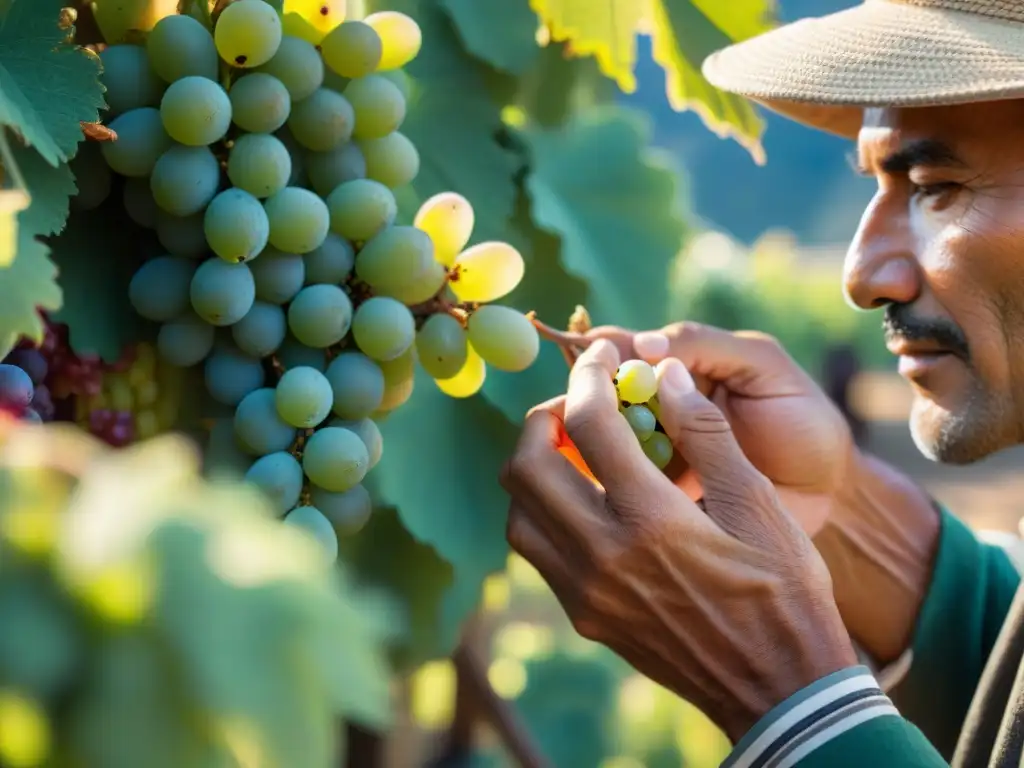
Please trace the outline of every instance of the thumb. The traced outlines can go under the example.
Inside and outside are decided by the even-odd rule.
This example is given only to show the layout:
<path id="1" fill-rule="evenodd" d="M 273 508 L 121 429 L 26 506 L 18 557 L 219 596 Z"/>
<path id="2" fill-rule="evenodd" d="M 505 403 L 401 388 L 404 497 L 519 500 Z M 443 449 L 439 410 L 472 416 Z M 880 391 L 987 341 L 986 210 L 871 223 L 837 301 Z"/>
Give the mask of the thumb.
<path id="1" fill-rule="evenodd" d="M 680 455 L 696 473 L 704 490 L 705 507 L 709 516 L 724 529 L 741 540 L 763 542 L 764 520 L 761 516 L 768 506 L 778 506 L 773 486 L 751 463 L 741 449 L 724 414 L 698 390 L 688 370 L 679 360 L 670 357 L 658 365 L 660 419 L 667 435 Z"/>

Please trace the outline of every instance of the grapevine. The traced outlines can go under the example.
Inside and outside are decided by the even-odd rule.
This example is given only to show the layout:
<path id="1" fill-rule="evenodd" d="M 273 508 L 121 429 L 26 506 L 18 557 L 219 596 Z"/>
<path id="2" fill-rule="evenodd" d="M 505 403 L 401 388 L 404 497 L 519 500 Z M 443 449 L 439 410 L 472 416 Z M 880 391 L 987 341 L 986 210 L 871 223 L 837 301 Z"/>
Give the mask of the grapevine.
<path id="1" fill-rule="evenodd" d="M 320 540 L 332 560 L 338 553 L 337 531 L 355 532 L 373 509 L 364 480 L 384 454 L 376 422 L 412 397 L 415 366 L 420 365 L 447 396 L 464 399 L 481 391 L 489 368 L 525 371 L 539 354 L 540 337 L 529 316 L 496 303 L 518 286 L 526 271 L 521 253 L 505 242 L 470 243 L 475 221 L 471 202 L 455 191 L 436 195 L 422 203 L 411 226 L 396 224 L 398 207 L 393 190 L 411 182 L 420 168 L 416 148 L 399 132 L 406 114 L 406 92 L 397 72 L 418 54 L 422 36 L 414 19 L 397 12 L 374 13 L 362 21 L 345 20 L 335 7 L 326 15 L 287 8 L 283 18 L 263 0 L 238 0 L 215 11 L 211 30 L 191 15 L 169 15 L 156 23 L 145 45 L 122 43 L 101 50 L 109 111 L 105 124 L 117 137 L 98 146 L 108 173 L 125 177 L 125 205 L 133 221 L 155 231 L 166 253 L 142 263 L 131 282 L 128 299 L 139 316 L 159 324 L 155 349 L 143 345 L 78 400 L 74 418 L 116 446 L 156 434 L 174 424 L 173 369 L 201 367 L 209 397 L 233 410 L 234 446 L 248 457 L 247 480 L 264 490 L 285 522 L 307 530 Z M 108 180 L 83 203 L 95 207 L 112 188 Z M 167 386 L 156 386 L 158 367 Z"/>

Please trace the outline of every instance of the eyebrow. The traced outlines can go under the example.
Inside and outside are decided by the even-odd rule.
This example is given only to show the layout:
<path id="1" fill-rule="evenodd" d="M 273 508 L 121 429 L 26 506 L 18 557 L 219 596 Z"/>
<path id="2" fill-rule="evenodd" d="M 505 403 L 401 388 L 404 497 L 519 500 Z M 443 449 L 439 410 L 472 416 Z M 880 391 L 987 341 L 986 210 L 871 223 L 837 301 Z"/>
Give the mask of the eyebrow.
<path id="1" fill-rule="evenodd" d="M 880 164 L 880 169 L 884 172 L 892 175 L 909 173 L 911 169 L 921 167 L 944 168 L 965 168 L 966 164 L 949 145 L 934 139 L 922 139 L 909 142 L 884 158 Z M 873 172 L 865 167 L 858 158 L 852 158 L 855 170 L 859 175 L 874 176 Z"/>

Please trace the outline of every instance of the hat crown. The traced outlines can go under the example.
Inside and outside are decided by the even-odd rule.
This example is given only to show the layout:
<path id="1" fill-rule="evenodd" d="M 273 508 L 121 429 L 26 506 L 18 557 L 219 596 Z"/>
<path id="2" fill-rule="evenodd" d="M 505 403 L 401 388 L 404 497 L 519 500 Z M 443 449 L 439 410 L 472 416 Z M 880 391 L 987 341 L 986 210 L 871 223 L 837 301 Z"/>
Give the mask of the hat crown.
<path id="1" fill-rule="evenodd" d="M 929 8 L 954 11 L 997 18 L 1024 23 L 1024 2 L 1020 0 L 880 0 L 885 2 Z"/>

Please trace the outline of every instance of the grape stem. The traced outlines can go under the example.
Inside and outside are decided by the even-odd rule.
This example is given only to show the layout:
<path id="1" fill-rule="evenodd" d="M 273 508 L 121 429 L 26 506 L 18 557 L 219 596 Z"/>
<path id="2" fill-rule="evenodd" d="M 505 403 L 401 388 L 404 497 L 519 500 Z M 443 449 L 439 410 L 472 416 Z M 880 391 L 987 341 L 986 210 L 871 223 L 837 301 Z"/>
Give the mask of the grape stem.
<path id="1" fill-rule="evenodd" d="M 88 122 L 82 121 L 80 124 L 83 135 L 87 140 L 99 142 L 110 141 L 117 141 L 117 136 L 116 132 L 105 126 L 97 122 Z"/>
<path id="2" fill-rule="evenodd" d="M 570 369 L 574 364 L 581 351 L 586 348 L 592 343 L 593 339 L 581 333 L 570 331 L 560 331 L 544 323 L 536 317 L 536 313 L 532 311 L 526 314 L 543 339 L 554 343 L 558 346 Z"/>

